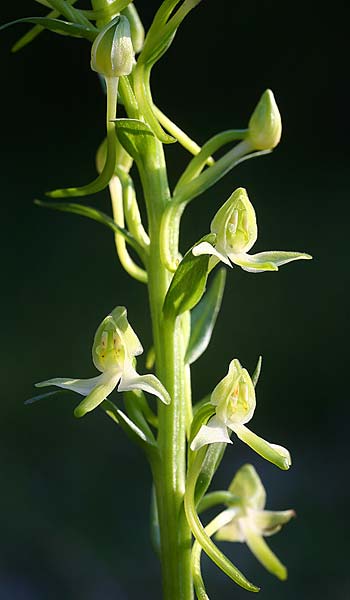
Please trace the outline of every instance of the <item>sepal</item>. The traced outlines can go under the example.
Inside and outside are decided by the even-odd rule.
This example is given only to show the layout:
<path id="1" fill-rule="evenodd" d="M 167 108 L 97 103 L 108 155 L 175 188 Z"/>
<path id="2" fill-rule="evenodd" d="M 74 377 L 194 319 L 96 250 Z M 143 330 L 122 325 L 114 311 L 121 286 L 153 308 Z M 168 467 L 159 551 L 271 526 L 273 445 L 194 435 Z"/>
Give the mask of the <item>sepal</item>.
<path id="1" fill-rule="evenodd" d="M 239 469 L 228 488 L 231 493 L 240 498 L 242 503 L 246 506 L 260 511 L 264 509 L 266 502 L 266 492 L 261 480 L 252 464 L 245 464 Z"/>
<path id="2" fill-rule="evenodd" d="M 300 259 L 308 260 L 313 259 L 311 255 L 305 253 L 281 251 L 267 251 L 251 255 L 247 254 L 237 254 L 231 257 L 232 261 L 246 271 L 256 273 L 268 271 L 278 271 L 278 267 L 296 260 L 302 260 Z"/>

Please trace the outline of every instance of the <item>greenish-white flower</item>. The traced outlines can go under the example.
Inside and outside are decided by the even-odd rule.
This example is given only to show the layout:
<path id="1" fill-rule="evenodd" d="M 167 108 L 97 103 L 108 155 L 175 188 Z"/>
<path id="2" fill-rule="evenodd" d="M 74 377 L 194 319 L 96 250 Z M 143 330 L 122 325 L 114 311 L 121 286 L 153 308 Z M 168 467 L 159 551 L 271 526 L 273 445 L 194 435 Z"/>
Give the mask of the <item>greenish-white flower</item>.
<path id="1" fill-rule="evenodd" d="M 233 263 L 250 272 L 257 273 L 265 271 L 277 271 L 279 266 L 296 260 L 313 258 L 308 254 L 296 252 L 280 251 L 270 251 L 253 254 L 247 254 L 257 240 L 258 231 L 255 211 L 244 188 L 238 188 L 218 211 L 211 223 L 211 233 L 216 235 L 215 245 L 206 242 L 202 242 L 195 246 L 192 251 L 195 256 L 206 254 L 212 255 L 214 264 L 220 260 L 229 266 Z"/>
<path id="2" fill-rule="evenodd" d="M 252 552 L 267 570 L 283 581 L 287 576 L 287 570 L 265 542 L 264 537 L 270 536 L 278 532 L 295 514 L 293 510 L 277 511 L 265 510 L 266 500 L 266 491 L 256 471 L 252 465 L 246 464 L 239 470 L 230 485 L 229 491 L 239 498 L 239 504 L 221 513 L 219 523 L 220 527 L 216 535 L 218 540 L 246 543 Z"/>
<path id="3" fill-rule="evenodd" d="M 234 432 L 239 438 L 265 459 L 275 464 L 280 468 L 285 470 L 289 468 L 291 464 L 290 454 L 286 448 L 266 441 L 249 430 L 245 425 L 253 416 L 256 405 L 255 389 L 249 374 L 247 370 L 243 368 L 237 359 L 232 359 L 227 375 L 221 380 L 212 393 L 210 401 L 215 407 L 215 415 L 211 417 L 206 425 L 202 425 L 191 444 L 191 448 L 194 452 L 205 445 L 218 442 L 231 443 L 230 431 Z"/>
<path id="4" fill-rule="evenodd" d="M 157 378 L 153 374 L 139 375 L 134 368 L 135 357 L 141 354 L 143 350 L 141 343 L 127 320 L 127 312 L 125 307 L 117 307 L 102 321 L 95 334 L 92 350 L 92 358 L 95 366 L 102 374 L 89 379 L 61 378 L 56 378 L 37 383 L 35 387 L 43 387 L 53 385 L 76 392 L 85 397 L 73 413 L 80 418 L 101 404 L 118 385 L 117 391 L 124 391 L 140 389 L 156 396 L 166 404 L 170 404 L 170 398 L 168 392 Z"/>

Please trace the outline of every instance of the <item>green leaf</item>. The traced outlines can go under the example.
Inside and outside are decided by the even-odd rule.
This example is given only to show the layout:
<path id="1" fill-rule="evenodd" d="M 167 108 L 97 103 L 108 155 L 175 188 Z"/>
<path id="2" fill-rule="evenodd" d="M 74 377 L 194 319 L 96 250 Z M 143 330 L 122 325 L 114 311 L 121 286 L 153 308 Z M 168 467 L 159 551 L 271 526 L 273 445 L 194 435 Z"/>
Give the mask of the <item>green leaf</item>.
<path id="1" fill-rule="evenodd" d="M 52 202 L 47 202 L 39 200 L 35 200 L 34 203 L 39 206 L 64 212 L 68 212 L 84 216 L 101 223 L 108 227 L 113 231 L 122 235 L 131 246 L 137 251 L 142 253 L 142 249 L 137 242 L 129 232 L 115 223 L 113 219 L 104 213 L 92 207 L 74 203 Z"/>
<path id="2" fill-rule="evenodd" d="M 194 256 L 191 248 L 184 257 L 176 270 L 164 301 L 163 311 L 166 318 L 174 318 L 187 310 L 191 310 L 200 300 L 205 290 L 208 272 L 209 255 Z M 215 240 L 215 235 L 210 234 L 204 237 L 199 241 L 211 241 Z"/>
<path id="3" fill-rule="evenodd" d="M 135 119 L 116 119 L 115 121 L 117 137 L 124 148 L 133 159 L 137 161 L 141 159 L 143 155 L 152 151 L 154 142 L 154 154 L 156 151 L 155 145 L 156 146 L 154 134 L 149 126 L 141 120 Z"/>
<path id="4" fill-rule="evenodd" d="M 91 26 L 91 28 L 81 25 L 60 20 L 61 19 L 55 19 L 44 17 L 29 17 L 25 18 L 22 18 L 5 24 L 0 27 L 0 31 L 10 26 L 22 23 L 29 23 L 40 26 L 44 28 L 59 34 L 83 38 L 93 41 L 98 33 L 98 30 Z"/>
<path id="5" fill-rule="evenodd" d="M 195 308 L 191 314 L 191 334 L 189 343 L 185 358 L 186 363 L 191 364 L 197 360 L 205 351 L 209 344 L 216 321 L 221 305 L 225 285 L 226 275 L 225 269 L 220 269 L 215 278 L 209 290 Z"/>

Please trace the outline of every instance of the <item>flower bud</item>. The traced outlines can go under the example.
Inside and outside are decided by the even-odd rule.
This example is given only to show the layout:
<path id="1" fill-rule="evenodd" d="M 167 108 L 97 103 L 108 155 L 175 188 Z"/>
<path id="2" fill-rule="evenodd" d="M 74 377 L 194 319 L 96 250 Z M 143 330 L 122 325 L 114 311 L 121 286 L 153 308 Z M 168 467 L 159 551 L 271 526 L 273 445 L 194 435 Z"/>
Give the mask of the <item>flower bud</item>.
<path id="1" fill-rule="evenodd" d="M 249 130 L 248 139 L 255 150 L 267 150 L 275 148 L 280 141 L 282 128 L 280 113 L 272 91 L 268 89 L 262 95 L 249 121 Z"/>
<path id="2" fill-rule="evenodd" d="M 134 62 L 134 53 L 128 19 L 124 15 L 119 15 L 104 27 L 93 42 L 91 53 L 91 68 L 106 78 L 117 77 L 130 74 L 132 70 Z"/>

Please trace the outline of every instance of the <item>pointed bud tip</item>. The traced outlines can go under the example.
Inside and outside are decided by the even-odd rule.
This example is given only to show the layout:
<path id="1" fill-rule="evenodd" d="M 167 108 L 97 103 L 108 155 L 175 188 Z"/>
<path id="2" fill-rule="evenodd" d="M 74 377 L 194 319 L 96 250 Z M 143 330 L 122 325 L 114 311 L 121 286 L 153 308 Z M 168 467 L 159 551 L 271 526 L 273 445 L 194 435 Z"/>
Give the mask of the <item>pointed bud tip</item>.
<path id="1" fill-rule="evenodd" d="M 262 95 L 249 121 L 249 131 L 248 138 L 255 150 L 270 150 L 276 147 L 280 141 L 282 130 L 282 126 L 280 113 L 272 91 L 268 88 Z"/>

